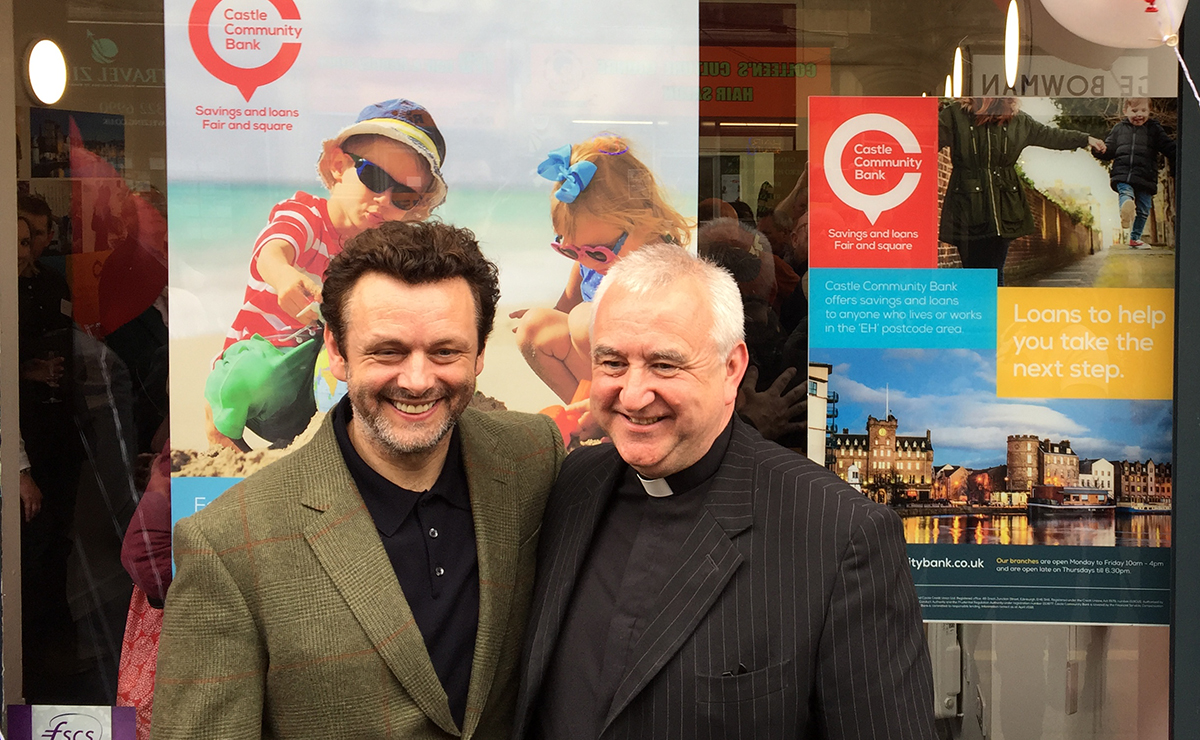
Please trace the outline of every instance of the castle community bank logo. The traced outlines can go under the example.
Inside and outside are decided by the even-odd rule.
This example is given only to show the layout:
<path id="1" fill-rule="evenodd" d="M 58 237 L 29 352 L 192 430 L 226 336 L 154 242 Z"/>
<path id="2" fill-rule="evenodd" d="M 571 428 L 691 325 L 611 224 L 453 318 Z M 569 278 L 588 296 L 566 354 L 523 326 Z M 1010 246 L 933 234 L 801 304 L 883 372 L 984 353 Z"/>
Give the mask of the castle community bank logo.
<path id="1" fill-rule="evenodd" d="M 277 15 L 257 7 L 238 8 L 239 3 L 227 3 L 221 14 L 214 13 L 223 0 L 198 0 L 192 7 L 188 23 L 189 42 L 199 62 L 214 77 L 237 88 L 248 103 L 257 88 L 278 80 L 293 66 L 300 52 L 300 15 L 294 0 L 268 0 Z M 251 63 L 261 57 L 264 50 L 281 41 L 279 48 L 269 60 L 256 66 L 245 66 L 234 62 Z M 214 46 L 214 36 L 220 40 Z"/>
<path id="2" fill-rule="evenodd" d="M 898 119 L 886 114 L 868 113 L 855 116 L 842 123 L 830 137 L 825 150 L 823 162 L 826 179 L 834 195 L 848 206 L 862 212 L 873 226 L 882 213 L 903 204 L 916 191 L 922 173 L 913 171 L 920 168 L 922 162 L 920 143 L 910 128 Z M 850 184 L 843 168 L 843 156 L 846 148 L 853 139 L 866 132 L 880 132 L 891 136 L 899 146 L 899 153 L 890 145 L 884 144 L 871 146 L 855 145 L 852 171 L 856 180 L 884 180 L 888 170 L 907 170 L 892 189 L 878 194 L 863 193 Z"/>

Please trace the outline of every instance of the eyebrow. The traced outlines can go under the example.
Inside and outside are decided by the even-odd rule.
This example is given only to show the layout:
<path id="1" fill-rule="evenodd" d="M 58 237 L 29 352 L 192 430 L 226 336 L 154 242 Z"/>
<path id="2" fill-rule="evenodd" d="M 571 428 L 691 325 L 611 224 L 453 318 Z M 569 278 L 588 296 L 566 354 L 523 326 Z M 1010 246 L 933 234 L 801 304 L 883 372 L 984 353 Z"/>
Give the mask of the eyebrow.
<path id="1" fill-rule="evenodd" d="M 653 362 L 658 361 L 666 361 L 678 364 L 686 364 L 686 357 L 681 353 L 674 350 L 661 350 L 650 353 L 649 360 Z"/>
<path id="2" fill-rule="evenodd" d="M 595 360 L 603 356 L 618 356 L 621 354 L 611 347 L 604 345 L 598 345 L 593 347 L 592 355 L 592 359 Z"/>

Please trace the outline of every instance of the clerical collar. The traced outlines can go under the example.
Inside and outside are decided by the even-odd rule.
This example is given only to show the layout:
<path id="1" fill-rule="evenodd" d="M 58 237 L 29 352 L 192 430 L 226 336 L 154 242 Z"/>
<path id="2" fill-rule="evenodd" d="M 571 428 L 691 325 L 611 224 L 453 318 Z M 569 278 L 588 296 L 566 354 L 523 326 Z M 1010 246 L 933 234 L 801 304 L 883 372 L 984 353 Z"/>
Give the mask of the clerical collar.
<path id="1" fill-rule="evenodd" d="M 732 417 L 725 428 L 702 458 L 687 468 L 664 478 L 646 479 L 639 474 L 638 479 L 649 496 L 656 498 L 663 498 L 678 493 L 685 493 L 695 488 L 715 474 L 719 468 L 727 450 L 732 434 Z"/>

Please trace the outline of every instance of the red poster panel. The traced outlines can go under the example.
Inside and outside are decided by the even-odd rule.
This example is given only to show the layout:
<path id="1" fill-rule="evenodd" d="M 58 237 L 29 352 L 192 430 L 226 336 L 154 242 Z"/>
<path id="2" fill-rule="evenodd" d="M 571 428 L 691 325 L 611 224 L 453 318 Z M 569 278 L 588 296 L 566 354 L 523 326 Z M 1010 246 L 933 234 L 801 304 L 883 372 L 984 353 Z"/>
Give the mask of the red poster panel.
<path id="1" fill-rule="evenodd" d="M 819 267 L 937 268 L 937 100 L 932 98 L 844 97 L 811 97 L 809 103 L 810 139 L 810 266 Z"/>

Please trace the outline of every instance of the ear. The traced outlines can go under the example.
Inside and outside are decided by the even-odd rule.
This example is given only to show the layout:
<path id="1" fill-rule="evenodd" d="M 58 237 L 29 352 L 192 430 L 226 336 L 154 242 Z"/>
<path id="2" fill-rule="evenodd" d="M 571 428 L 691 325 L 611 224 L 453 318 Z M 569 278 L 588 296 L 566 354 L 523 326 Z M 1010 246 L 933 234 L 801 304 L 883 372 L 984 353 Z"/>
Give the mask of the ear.
<path id="1" fill-rule="evenodd" d="M 329 168 L 331 177 L 335 183 L 341 183 L 346 171 L 352 167 L 352 159 L 338 146 L 334 145 L 330 149 L 327 155 L 329 158 Z"/>
<path id="2" fill-rule="evenodd" d="M 330 328 L 327 324 L 324 329 L 323 338 L 324 344 L 328 355 L 331 373 L 337 379 L 343 382 L 348 382 L 347 362 L 345 358 L 341 353 L 336 340 Z"/>
<path id="3" fill-rule="evenodd" d="M 484 367 L 484 358 L 485 350 L 481 349 L 478 354 L 475 365 L 475 375 L 478 376 L 482 371 Z"/>
<path id="4" fill-rule="evenodd" d="M 748 350 L 745 342 L 739 342 L 731 351 L 725 362 L 725 368 L 726 374 L 723 387 L 724 400 L 727 405 L 733 405 L 736 401 L 739 388 L 743 377 L 748 366 Z"/>

